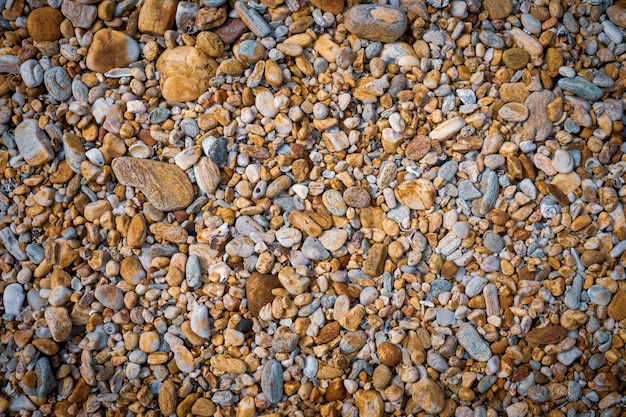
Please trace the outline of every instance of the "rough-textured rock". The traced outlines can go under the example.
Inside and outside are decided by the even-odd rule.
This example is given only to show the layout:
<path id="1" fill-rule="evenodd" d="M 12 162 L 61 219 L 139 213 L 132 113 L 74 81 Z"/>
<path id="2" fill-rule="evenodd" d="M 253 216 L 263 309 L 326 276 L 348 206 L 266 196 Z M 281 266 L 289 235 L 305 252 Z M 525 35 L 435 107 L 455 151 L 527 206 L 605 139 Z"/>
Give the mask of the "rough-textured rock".
<path id="1" fill-rule="evenodd" d="M 209 80 L 214 76 L 218 65 L 214 59 L 207 56 L 199 49 L 191 46 L 182 46 L 164 51 L 160 56 L 156 65 L 157 70 L 161 72 L 161 93 L 166 100 L 181 102 L 192 101 L 207 90 Z"/>
<path id="2" fill-rule="evenodd" d="M 616 293 L 609 304 L 607 310 L 609 317 L 617 321 L 625 320 L 626 316 L 626 291 L 623 290 Z"/>
<path id="3" fill-rule="evenodd" d="M 444 407 L 445 399 L 443 391 L 439 385 L 428 377 L 417 382 L 414 386 L 412 394 L 413 399 L 417 404 L 421 408 L 428 414 L 433 414 L 440 413 Z"/>
<path id="4" fill-rule="evenodd" d="M 275 297 L 271 291 L 276 288 L 280 288 L 281 284 L 276 276 L 260 274 L 254 271 L 251 276 L 246 279 L 246 296 L 248 309 L 249 309 L 253 316 L 258 317 L 260 309 L 267 304 L 272 302 Z"/>
<path id="5" fill-rule="evenodd" d="M 567 331 L 564 327 L 557 325 L 553 326 L 548 326 L 534 329 L 527 333 L 525 337 L 528 343 L 533 344 L 540 345 L 553 344 L 557 344 L 567 336 Z"/>
<path id="6" fill-rule="evenodd" d="M 163 35 L 165 31 L 171 28 L 175 20 L 178 0 L 147 0 L 144 3 L 139 13 L 138 27 L 141 32 L 157 35 Z"/>
<path id="7" fill-rule="evenodd" d="M 162 162 L 126 157 L 115 158 L 112 164 L 113 171 L 118 181 L 124 185 L 136 187 L 141 191 L 155 208 L 164 211 L 172 211 L 185 208 L 191 203 L 195 195 L 192 185 L 185 173 L 176 165 Z"/>
<path id="8" fill-rule="evenodd" d="M 52 160 L 55 155 L 50 143 L 48 136 L 44 131 L 39 128 L 37 120 L 28 119 L 20 123 L 15 130 L 15 140 L 18 149 L 28 164 L 32 166 L 40 166 Z"/>
<path id="9" fill-rule="evenodd" d="M 436 194 L 435 188 L 432 182 L 424 179 L 415 179 L 402 182 L 395 188 L 395 195 L 400 202 L 411 209 L 418 210 L 426 210 L 430 208 L 434 205 Z"/>

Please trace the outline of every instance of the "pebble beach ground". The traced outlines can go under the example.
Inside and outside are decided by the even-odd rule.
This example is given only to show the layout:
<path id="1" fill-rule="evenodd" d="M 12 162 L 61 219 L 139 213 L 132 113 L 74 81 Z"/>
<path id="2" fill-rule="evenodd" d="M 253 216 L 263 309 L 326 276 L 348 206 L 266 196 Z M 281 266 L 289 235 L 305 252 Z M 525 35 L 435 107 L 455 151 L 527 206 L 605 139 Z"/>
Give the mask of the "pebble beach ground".
<path id="1" fill-rule="evenodd" d="M 360 4 L 358 0 L 0 0 L 0 415 L 76 417 L 170 416 L 245 417 L 261 416 L 330 417 L 435 416 L 450 417 L 618 417 L 626 414 L 626 144 L 624 140 L 626 0 L 394 0 Z"/>

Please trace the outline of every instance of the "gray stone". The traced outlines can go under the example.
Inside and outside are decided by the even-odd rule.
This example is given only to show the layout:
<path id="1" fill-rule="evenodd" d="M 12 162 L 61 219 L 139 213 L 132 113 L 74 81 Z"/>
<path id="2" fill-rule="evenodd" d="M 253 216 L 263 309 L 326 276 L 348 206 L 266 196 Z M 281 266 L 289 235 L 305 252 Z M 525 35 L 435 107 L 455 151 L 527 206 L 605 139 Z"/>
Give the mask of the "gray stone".
<path id="1" fill-rule="evenodd" d="M 436 279 L 430 283 L 430 290 L 427 295 L 427 300 L 434 298 L 438 298 L 441 293 L 449 291 L 452 289 L 452 283 L 444 279 Z"/>
<path id="2" fill-rule="evenodd" d="M 317 238 L 309 236 L 305 240 L 302 246 L 302 252 L 305 257 L 312 260 L 316 260 L 320 261 L 325 259 L 330 256 L 330 252 L 328 252 Z"/>
<path id="3" fill-rule="evenodd" d="M 570 92 L 583 99 L 591 101 L 597 101 L 603 96 L 603 92 L 600 88 L 584 78 L 579 76 L 572 79 L 568 78 L 562 78 L 556 83 L 560 88 L 566 91 Z"/>
<path id="4" fill-rule="evenodd" d="M 53 372 L 52 367 L 47 357 L 41 357 L 37 362 L 35 367 L 35 371 L 37 378 L 37 397 L 45 397 L 57 386 L 57 381 L 55 377 Z"/>
<path id="5" fill-rule="evenodd" d="M 578 309 L 580 302 L 580 298 L 585 277 L 581 274 L 577 273 L 574 277 L 572 284 L 570 288 L 566 290 L 564 297 L 564 302 L 566 306 L 570 309 Z"/>
<path id="6" fill-rule="evenodd" d="M 437 352 L 432 349 L 428 351 L 427 357 L 427 361 L 428 365 L 434 369 L 439 372 L 445 372 L 449 367 L 447 360 L 441 355 Z"/>
<path id="7" fill-rule="evenodd" d="M 567 394 L 568 400 L 574 402 L 579 400 L 582 393 L 582 388 L 579 382 L 571 380 L 569 381 L 568 382 L 568 392 Z"/>
<path id="8" fill-rule="evenodd" d="M 536 384 L 529 387 L 528 392 L 528 397 L 536 403 L 543 403 L 547 401 L 550 396 L 550 392 L 545 386 Z"/>
<path id="9" fill-rule="evenodd" d="M 283 386 L 284 382 L 283 377 L 283 370 L 281 365 L 276 359 L 271 359 L 264 365 L 261 378 L 261 387 L 262 391 L 267 397 L 270 402 L 275 404 L 281 401 L 283 393 Z"/>
<path id="10" fill-rule="evenodd" d="M 462 180 L 457 183 L 458 193 L 458 197 L 463 200 L 468 201 L 474 200 L 479 198 L 483 195 L 480 191 L 475 188 L 471 181 L 467 180 Z"/>
<path id="11" fill-rule="evenodd" d="M 465 293 L 467 297 L 471 298 L 475 297 L 481 293 L 486 285 L 488 284 L 488 280 L 486 278 L 479 276 L 473 276 L 465 286 Z"/>
<path id="12" fill-rule="evenodd" d="M 8 285 L 4 288 L 3 299 L 3 304 L 5 313 L 15 316 L 19 314 L 23 303 L 25 298 L 24 290 L 21 284 L 17 283 L 13 283 Z"/>
<path id="13" fill-rule="evenodd" d="M 190 288 L 196 288 L 201 285 L 202 269 L 201 264 L 198 256 L 192 255 L 188 257 L 185 267 L 185 278 Z"/>
<path id="14" fill-rule="evenodd" d="M 491 31 L 484 30 L 479 33 L 479 38 L 482 43 L 489 47 L 497 49 L 504 49 L 506 45 L 502 37 Z"/>
<path id="15" fill-rule="evenodd" d="M 437 309 L 437 312 L 436 317 L 438 322 L 442 325 L 446 326 L 454 324 L 455 320 L 455 316 L 454 312 L 444 308 L 439 308 L 441 309 Z"/>
<path id="16" fill-rule="evenodd" d="M 499 193 L 500 187 L 497 174 L 493 171 L 487 169 L 483 174 L 480 184 L 480 189 L 484 195 L 479 199 L 475 200 L 476 208 L 479 214 L 484 216 L 494 208 Z"/>
<path id="17" fill-rule="evenodd" d="M 76 1 L 68 0 L 62 1 L 61 10 L 62 14 L 70 20 L 74 27 L 88 29 L 94 22 L 97 17 L 97 6 L 93 5 L 86 5 Z"/>
<path id="18" fill-rule="evenodd" d="M 488 343 L 484 341 L 472 323 L 464 323 L 457 331 L 456 336 L 460 345 L 462 346 L 470 357 L 476 361 L 485 362 L 491 358 L 492 354 Z"/>
<path id="19" fill-rule="evenodd" d="M 124 297 L 122 291 L 113 284 L 103 285 L 98 286 L 94 292 L 95 297 L 102 305 L 115 311 L 120 310 L 123 306 L 123 299 Z"/>
<path id="20" fill-rule="evenodd" d="M 246 26 L 257 36 L 261 38 L 268 36 L 272 31 L 270 26 L 256 10 L 247 8 L 243 1 L 239 1 L 235 3 L 235 9 Z"/>
<path id="21" fill-rule="evenodd" d="M 62 67 L 53 67 L 45 71 L 44 76 L 44 82 L 47 89 L 52 98 L 60 102 L 68 100 L 72 95 L 72 82 L 66 70 Z"/>
<path id="22" fill-rule="evenodd" d="M 604 306 L 609 304 L 611 300 L 612 296 L 611 292 L 607 289 L 601 286 L 596 284 L 591 286 L 587 291 L 588 296 L 591 303 L 598 305 Z"/>
<path id="23" fill-rule="evenodd" d="M 481 379 L 477 385 L 477 388 L 480 393 L 484 393 L 488 391 L 498 379 L 497 376 L 493 375 L 486 375 Z"/>
<path id="24" fill-rule="evenodd" d="M 37 119 L 26 119 L 19 124 L 15 130 L 15 141 L 18 149 L 26 162 L 32 166 L 40 166 L 52 160 L 55 155 L 50 143 L 48 136 L 44 131 L 39 128 Z"/>
<path id="25" fill-rule="evenodd" d="M 487 231 L 483 236 L 483 245 L 489 250 L 493 253 L 498 253 L 504 249 L 504 242 L 501 236 L 497 234 L 492 231 Z"/>
<path id="26" fill-rule="evenodd" d="M 438 171 L 437 176 L 448 182 L 452 180 L 456 174 L 458 170 L 458 163 L 455 161 L 448 161 L 442 165 Z"/>
<path id="27" fill-rule="evenodd" d="M 598 353 L 596 353 L 591 356 L 588 361 L 587 364 L 592 370 L 596 370 L 599 369 L 605 365 L 606 365 L 607 361 L 605 355 Z"/>
<path id="28" fill-rule="evenodd" d="M 564 364 L 564 365 L 569 366 L 578 358 L 582 355 L 583 351 L 576 347 L 573 347 L 573 348 L 567 351 L 557 353 L 556 358 L 557 356 L 557 360 Z"/>

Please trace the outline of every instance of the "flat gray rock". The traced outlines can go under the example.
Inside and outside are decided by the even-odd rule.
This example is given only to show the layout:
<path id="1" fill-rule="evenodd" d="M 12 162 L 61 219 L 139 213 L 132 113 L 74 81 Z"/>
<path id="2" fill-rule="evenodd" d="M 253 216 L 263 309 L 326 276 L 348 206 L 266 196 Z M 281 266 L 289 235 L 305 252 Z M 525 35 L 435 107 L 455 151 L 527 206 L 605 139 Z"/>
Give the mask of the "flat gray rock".
<path id="1" fill-rule="evenodd" d="M 465 323 L 460 326 L 456 334 L 459 343 L 465 350 L 471 358 L 477 361 L 484 362 L 488 361 L 491 357 L 492 353 L 488 344 L 480 335 L 472 323 Z"/>

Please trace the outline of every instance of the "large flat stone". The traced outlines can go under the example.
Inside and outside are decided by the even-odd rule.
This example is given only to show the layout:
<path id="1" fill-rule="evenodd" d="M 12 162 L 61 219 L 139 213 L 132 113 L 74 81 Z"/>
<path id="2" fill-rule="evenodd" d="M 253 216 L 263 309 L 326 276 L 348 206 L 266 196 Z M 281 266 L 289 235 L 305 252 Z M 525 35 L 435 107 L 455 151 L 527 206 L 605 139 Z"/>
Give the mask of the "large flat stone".
<path id="1" fill-rule="evenodd" d="M 192 184 L 186 174 L 177 165 L 156 161 L 139 159 L 130 157 L 121 157 L 115 159 L 112 164 L 113 171 L 116 177 L 121 184 L 138 188 L 155 208 L 164 211 L 173 211 L 186 208 L 193 201 L 195 194 Z"/>

